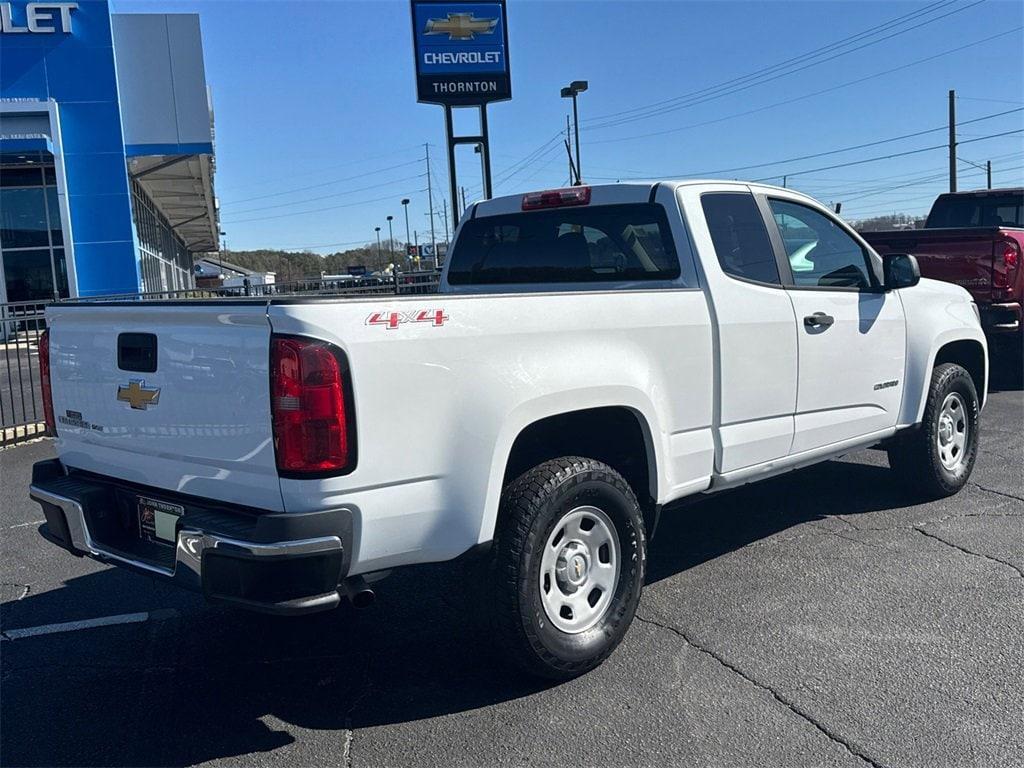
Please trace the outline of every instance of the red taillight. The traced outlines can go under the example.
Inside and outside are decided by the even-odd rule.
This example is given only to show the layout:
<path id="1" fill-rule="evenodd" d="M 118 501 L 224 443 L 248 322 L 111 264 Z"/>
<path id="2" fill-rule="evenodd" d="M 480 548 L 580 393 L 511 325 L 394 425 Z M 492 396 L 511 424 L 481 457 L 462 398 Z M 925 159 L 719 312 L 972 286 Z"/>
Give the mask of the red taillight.
<path id="1" fill-rule="evenodd" d="M 522 199 L 522 211 L 561 207 L 588 205 L 591 199 L 591 187 L 582 186 L 525 194 Z"/>
<path id="2" fill-rule="evenodd" d="M 52 435 L 56 434 L 55 422 L 53 406 L 50 370 L 49 341 L 49 330 L 47 329 L 39 336 L 37 349 L 38 353 L 41 391 L 45 425 L 47 434 Z"/>
<path id="3" fill-rule="evenodd" d="M 1008 288 L 1012 287 L 1017 270 L 1020 265 L 1021 257 L 1020 247 L 1016 241 L 1008 239 L 995 242 L 996 251 L 993 275 L 993 288 Z"/>
<path id="4" fill-rule="evenodd" d="M 347 364 L 342 351 L 327 342 L 297 337 L 274 336 L 271 345 L 271 408 L 278 470 L 283 473 L 314 474 L 341 474 L 355 468 L 355 428 Z"/>

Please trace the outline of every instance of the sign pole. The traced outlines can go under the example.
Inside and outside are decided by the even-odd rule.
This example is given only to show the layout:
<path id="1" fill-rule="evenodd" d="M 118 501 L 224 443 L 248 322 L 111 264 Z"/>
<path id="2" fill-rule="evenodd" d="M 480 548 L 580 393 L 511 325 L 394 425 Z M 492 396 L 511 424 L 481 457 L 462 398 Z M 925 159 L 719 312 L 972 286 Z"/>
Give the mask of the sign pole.
<path id="1" fill-rule="evenodd" d="M 448 173 L 450 189 L 450 193 L 453 201 L 453 218 L 454 226 L 458 226 L 459 215 L 456 204 L 454 203 L 457 199 L 457 179 L 455 149 L 456 143 L 454 139 L 453 118 L 453 106 L 445 104 L 444 106 L 448 156 Z"/>
<path id="2" fill-rule="evenodd" d="M 482 140 L 481 145 L 481 157 L 483 169 L 483 191 L 484 199 L 491 199 L 493 195 L 492 186 L 491 169 L 489 149 L 489 135 L 487 119 L 487 103 L 480 104 L 480 120 Z"/>

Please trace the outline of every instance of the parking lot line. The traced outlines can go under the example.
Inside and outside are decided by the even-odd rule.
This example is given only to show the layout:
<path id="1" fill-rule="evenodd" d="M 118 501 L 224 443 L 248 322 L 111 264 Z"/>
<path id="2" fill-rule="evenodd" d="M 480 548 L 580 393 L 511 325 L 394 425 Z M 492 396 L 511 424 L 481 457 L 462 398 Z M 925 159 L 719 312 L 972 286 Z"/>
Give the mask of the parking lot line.
<path id="1" fill-rule="evenodd" d="M 140 612 L 138 613 L 122 614 L 70 622 L 50 624 L 33 627 L 6 630 L 2 633 L 7 639 L 14 640 L 28 637 L 69 632 L 98 627 L 122 624 L 141 623 L 147 621 L 150 616 L 150 612 Z"/>

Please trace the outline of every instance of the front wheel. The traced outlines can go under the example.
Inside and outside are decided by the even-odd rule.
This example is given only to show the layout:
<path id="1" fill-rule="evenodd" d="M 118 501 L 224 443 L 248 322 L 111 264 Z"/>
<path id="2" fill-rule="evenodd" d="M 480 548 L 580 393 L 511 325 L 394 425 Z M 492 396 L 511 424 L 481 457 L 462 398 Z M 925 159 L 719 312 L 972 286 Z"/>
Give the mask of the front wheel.
<path id="1" fill-rule="evenodd" d="M 903 437 L 888 450 L 890 465 L 906 483 L 928 498 L 940 498 L 955 494 L 968 482 L 978 451 L 980 403 L 972 378 L 962 366 L 945 362 L 934 369 L 922 422 L 917 429 Z"/>
<path id="2" fill-rule="evenodd" d="M 503 492 L 499 523 L 490 566 L 490 608 L 496 634 L 508 655 L 528 672 L 553 679 L 570 679 L 596 667 L 618 646 L 634 617 L 645 576 L 646 546 L 642 514 L 632 489 L 615 470 L 591 458 L 565 457 L 540 464 L 513 481 Z"/>

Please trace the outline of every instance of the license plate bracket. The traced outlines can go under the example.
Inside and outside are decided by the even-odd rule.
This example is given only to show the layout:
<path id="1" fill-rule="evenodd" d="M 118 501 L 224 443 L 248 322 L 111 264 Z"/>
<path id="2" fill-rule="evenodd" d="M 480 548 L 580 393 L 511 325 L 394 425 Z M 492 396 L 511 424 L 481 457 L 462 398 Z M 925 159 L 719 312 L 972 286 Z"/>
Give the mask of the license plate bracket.
<path id="1" fill-rule="evenodd" d="M 155 543 L 164 544 L 176 544 L 176 527 L 178 519 L 184 515 L 184 507 L 180 505 L 140 496 L 137 501 L 140 537 L 144 540 Z"/>

